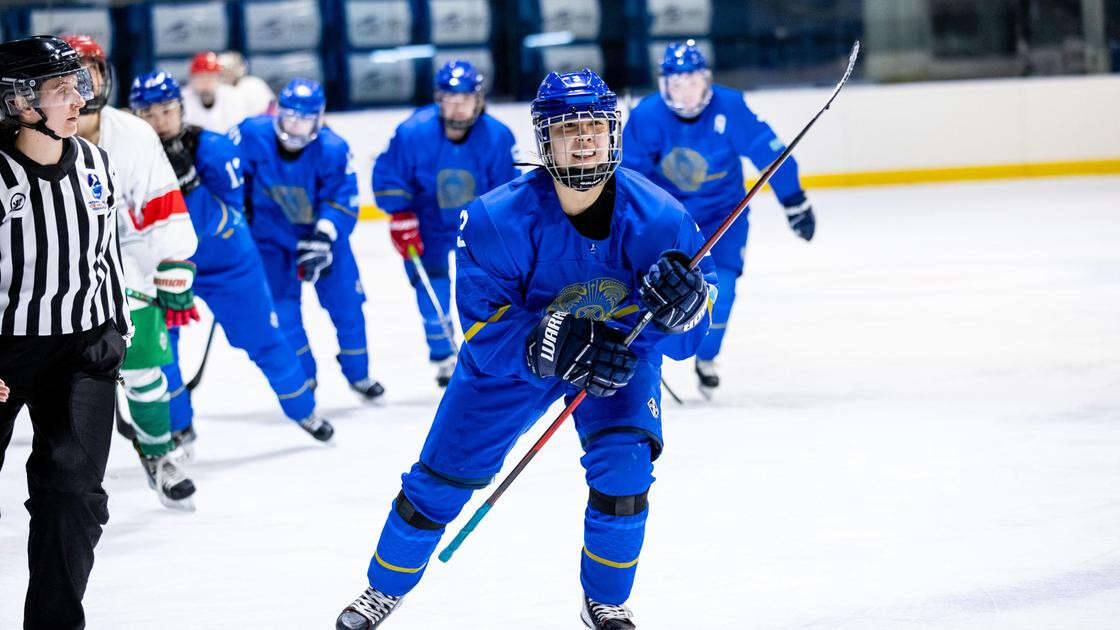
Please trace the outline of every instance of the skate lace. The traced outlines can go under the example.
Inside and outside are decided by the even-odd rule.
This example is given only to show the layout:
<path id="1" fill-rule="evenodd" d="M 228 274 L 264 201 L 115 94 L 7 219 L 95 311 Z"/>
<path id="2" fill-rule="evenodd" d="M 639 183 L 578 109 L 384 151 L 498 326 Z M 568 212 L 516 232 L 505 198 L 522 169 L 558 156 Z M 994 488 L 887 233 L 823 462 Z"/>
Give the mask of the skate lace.
<path id="1" fill-rule="evenodd" d="M 182 468 L 176 464 L 175 458 L 181 455 L 177 449 L 164 456 L 157 469 L 157 474 L 159 481 L 159 486 L 167 488 L 172 488 L 187 479 L 186 475 Z"/>
<path id="2" fill-rule="evenodd" d="M 697 372 L 704 376 L 716 376 L 716 369 L 713 361 L 697 360 L 695 365 Z"/>
<path id="3" fill-rule="evenodd" d="M 299 424 L 308 430 L 313 432 L 318 430 L 322 426 L 324 421 L 316 415 L 312 415 L 305 419 L 300 421 Z"/>
<path id="4" fill-rule="evenodd" d="M 604 604 L 589 599 L 588 602 L 593 615 L 597 621 L 604 621 L 614 619 L 631 621 L 633 617 L 631 611 L 625 606 Z"/>
<path id="5" fill-rule="evenodd" d="M 377 622 L 385 618 L 396 606 L 401 598 L 389 596 L 371 587 L 365 590 L 351 605 L 350 609 L 362 615 L 372 622 Z"/>

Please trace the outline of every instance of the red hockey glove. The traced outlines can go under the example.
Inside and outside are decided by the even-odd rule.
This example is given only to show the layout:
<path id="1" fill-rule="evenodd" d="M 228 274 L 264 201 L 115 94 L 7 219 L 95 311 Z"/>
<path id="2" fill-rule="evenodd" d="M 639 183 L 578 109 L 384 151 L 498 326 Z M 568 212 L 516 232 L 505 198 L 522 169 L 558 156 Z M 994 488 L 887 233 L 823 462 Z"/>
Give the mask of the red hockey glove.
<path id="1" fill-rule="evenodd" d="M 414 212 L 403 211 L 391 215 L 389 228 L 391 239 L 396 250 L 406 259 L 410 258 L 409 247 L 414 248 L 418 256 L 423 254 L 424 249 L 419 230 L 419 222 Z"/>
<path id="2" fill-rule="evenodd" d="M 159 304 L 165 309 L 165 321 L 168 328 L 186 325 L 192 321 L 200 321 L 200 316 L 195 306 L 192 287 L 195 273 L 195 265 L 188 261 L 179 261 L 165 260 L 158 265 L 154 278 Z"/>

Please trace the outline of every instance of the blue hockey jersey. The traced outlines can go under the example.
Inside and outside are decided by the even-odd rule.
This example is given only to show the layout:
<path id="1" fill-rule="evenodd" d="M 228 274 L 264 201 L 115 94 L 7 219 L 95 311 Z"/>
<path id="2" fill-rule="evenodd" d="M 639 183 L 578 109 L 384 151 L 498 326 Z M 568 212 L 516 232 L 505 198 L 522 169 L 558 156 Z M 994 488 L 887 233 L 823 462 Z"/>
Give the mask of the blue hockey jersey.
<path id="1" fill-rule="evenodd" d="M 457 255 L 458 275 L 457 303 L 466 342 L 462 350 L 487 374 L 518 377 L 545 386 L 545 382 L 530 373 L 524 357 L 525 340 L 546 312 L 564 310 L 586 318 L 615 321 L 621 330 L 628 330 L 638 321 L 640 281 L 664 250 L 679 249 L 691 255 L 704 243 L 697 226 L 678 201 L 634 171 L 617 169 L 615 201 L 608 237 L 597 241 L 580 235 L 560 207 L 550 175 L 539 168 L 484 195 L 461 212 Z M 709 328 L 708 319 L 687 333 L 669 335 L 649 325 L 631 347 L 638 356 L 660 366 L 662 354 L 681 360 L 693 354 Z M 715 276 L 709 255 L 700 263 L 710 286 L 709 305 L 714 298 Z"/>
<path id="2" fill-rule="evenodd" d="M 453 142 L 445 136 L 437 103 L 418 109 L 398 127 L 386 151 L 379 156 L 373 169 L 372 186 L 377 205 L 386 212 L 393 213 L 408 210 L 418 214 L 423 232 L 453 236 L 457 228 L 460 210 L 480 195 L 517 177 L 520 173 L 513 165 L 514 136 L 506 126 L 485 112 L 480 116 L 461 142 Z"/>
<path id="3" fill-rule="evenodd" d="M 335 226 L 338 239 L 348 238 L 358 218 L 358 194 L 356 178 L 347 143 L 327 127 L 321 128 L 317 138 L 291 159 L 282 152 L 275 135 L 272 116 L 260 116 L 247 119 L 238 125 L 235 133 L 239 135 L 248 206 L 252 216 L 252 232 L 255 239 L 274 243 L 294 251 L 298 240 L 314 231 L 314 226 L 319 219 L 327 219 Z"/>
<path id="4" fill-rule="evenodd" d="M 195 253 L 190 259 L 197 265 L 199 274 L 209 275 L 237 269 L 251 262 L 256 253 L 255 247 L 243 216 L 243 181 L 239 148 L 228 136 L 200 129 L 195 156 L 195 166 L 201 184 L 184 197 L 199 243 Z"/>
<path id="5" fill-rule="evenodd" d="M 701 225 L 709 224 L 726 216 L 745 195 L 743 172 L 740 156 L 748 158 L 760 171 L 769 165 L 785 148 L 768 124 L 758 119 L 746 103 L 742 92 L 714 84 L 712 101 L 695 120 L 682 120 L 667 107 L 658 93 L 644 97 L 631 114 L 624 129 L 622 165 L 641 173 L 679 199 Z M 796 205 L 805 199 L 799 181 L 797 164 L 791 155 L 768 182 L 784 206 Z"/>

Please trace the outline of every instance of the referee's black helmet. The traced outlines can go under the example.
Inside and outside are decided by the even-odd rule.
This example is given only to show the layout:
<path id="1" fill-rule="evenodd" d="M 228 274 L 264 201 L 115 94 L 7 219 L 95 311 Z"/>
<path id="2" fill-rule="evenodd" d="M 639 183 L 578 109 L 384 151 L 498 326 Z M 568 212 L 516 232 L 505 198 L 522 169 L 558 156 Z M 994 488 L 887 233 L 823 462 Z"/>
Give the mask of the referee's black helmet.
<path id="1" fill-rule="evenodd" d="M 77 90 L 84 99 L 93 98 L 92 81 L 88 72 L 82 67 L 78 53 L 62 39 L 52 36 L 34 36 L 27 38 L 0 43 L 0 98 L 2 102 L 0 109 L 0 122 L 8 124 L 14 123 L 37 130 L 57 139 L 57 135 L 46 126 L 46 116 L 40 108 L 40 89 L 45 81 L 55 77 L 74 75 L 78 76 Z M 40 120 L 33 124 L 20 121 L 20 115 L 28 105 L 40 114 Z"/>

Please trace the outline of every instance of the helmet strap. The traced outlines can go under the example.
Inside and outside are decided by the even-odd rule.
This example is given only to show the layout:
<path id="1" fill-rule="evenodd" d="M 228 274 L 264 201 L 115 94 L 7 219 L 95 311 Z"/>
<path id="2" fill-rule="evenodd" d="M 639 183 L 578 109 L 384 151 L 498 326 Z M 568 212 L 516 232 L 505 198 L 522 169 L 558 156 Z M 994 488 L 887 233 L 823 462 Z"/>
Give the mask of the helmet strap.
<path id="1" fill-rule="evenodd" d="M 32 108 L 40 115 L 40 119 L 34 123 L 26 123 L 20 118 L 16 118 L 19 125 L 23 127 L 35 130 L 53 139 L 60 141 L 64 139 L 58 135 L 46 125 L 47 116 L 39 107 Z"/>

